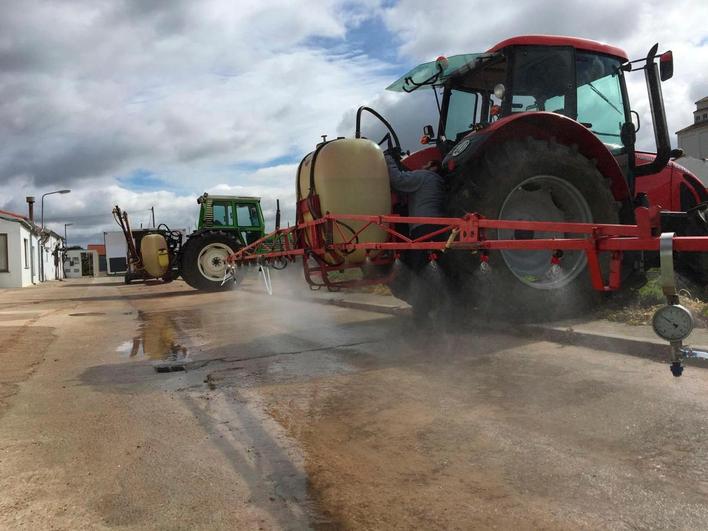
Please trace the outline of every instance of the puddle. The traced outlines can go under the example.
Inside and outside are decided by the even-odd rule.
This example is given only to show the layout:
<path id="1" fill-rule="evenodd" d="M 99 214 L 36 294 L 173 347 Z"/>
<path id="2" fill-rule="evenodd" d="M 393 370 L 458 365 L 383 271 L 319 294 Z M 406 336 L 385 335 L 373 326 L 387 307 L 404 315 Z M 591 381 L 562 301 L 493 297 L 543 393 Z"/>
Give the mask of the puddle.
<path id="1" fill-rule="evenodd" d="M 190 361 L 186 335 L 181 333 L 180 328 L 172 315 L 164 313 L 151 313 L 139 312 L 140 324 L 137 335 L 130 340 L 122 343 L 116 350 L 124 357 L 157 361 L 182 362 Z"/>

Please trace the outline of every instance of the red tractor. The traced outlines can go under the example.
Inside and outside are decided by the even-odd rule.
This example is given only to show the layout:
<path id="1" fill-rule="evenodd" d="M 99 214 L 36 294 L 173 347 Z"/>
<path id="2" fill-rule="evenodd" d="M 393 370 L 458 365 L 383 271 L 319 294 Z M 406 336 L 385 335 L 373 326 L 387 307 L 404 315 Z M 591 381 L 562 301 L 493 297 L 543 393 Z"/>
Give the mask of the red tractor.
<path id="1" fill-rule="evenodd" d="M 630 278 L 659 263 L 660 248 L 676 255 L 678 268 L 704 285 L 708 274 L 708 192 L 696 177 L 670 160 L 681 154 L 671 149 L 660 84 L 674 74 L 671 51 L 658 55 L 656 44 L 644 59 L 631 62 L 621 49 L 585 39 L 549 36 L 522 36 L 503 41 L 486 52 L 454 56 L 419 65 L 390 86 L 389 90 L 408 92 L 431 87 L 439 109 L 437 133 L 431 125 L 423 127 L 423 150 L 403 155 L 395 130 L 377 111 L 363 106 L 356 114 L 356 138 L 325 141 L 303 159 L 297 173 L 297 226 L 281 229 L 230 256 L 231 272 L 240 266 L 256 263 L 280 267 L 301 257 L 309 285 L 333 288 L 385 282 L 403 299 L 429 287 L 419 274 L 407 290 L 396 289 L 401 269 L 395 265 L 410 252 L 427 252 L 432 264 L 438 263 L 455 302 L 484 307 L 508 315 L 520 312 L 534 316 L 564 315 L 591 302 L 597 294 L 617 290 Z M 380 147 L 362 137 L 361 120 L 365 111 L 373 115 L 389 130 L 384 139 L 406 169 L 417 169 L 434 159 L 442 162 L 448 185 L 448 218 L 412 218 L 394 194 L 389 202 L 388 178 Z M 644 71 L 648 88 L 657 153 L 646 153 L 635 150 L 639 117 L 630 107 L 625 76 L 636 70 Z M 412 239 L 407 227 L 421 224 L 440 227 L 426 235 Z M 335 274 L 346 269 L 361 269 L 363 278 L 343 279 Z M 426 306 L 426 299 L 417 296 L 412 299 Z"/>
<path id="2" fill-rule="evenodd" d="M 658 205 L 661 209 L 661 230 L 684 235 L 708 235 L 705 216 L 708 193 L 698 178 L 670 160 L 681 154 L 671 149 L 660 84 L 673 75 L 672 52 L 661 54 L 656 68 L 657 46 L 653 47 L 645 59 L 630 62 L 624 50 L 594 41 L 558 36 L 523 36 L 505 40 L 484 53 L 460 55 L 419 65 L 389 86 L 389 90 L 409 92 L 432 86 L 441 113 L 436 135 L 431 126 L 425 126 L 422 141 L 429 146 L 401 159 L 402 165 L 414 170 L 433 158 L 442 160 L 450 187 L 449 215 L 458 217 L 473 211 L 490 219 L 622 224 L 634 224 L 636 206 Z M 489 255 L 490 272 L 482 282 L 478 280 L 479 260 L 467 253 L 451 254 L 452 267 L 446 267 L 458 286 L 466 285 L 474 294 L 475 305 L 483 300 L 506 313 L 515 309 L 561 313 L 579 307 L 593 295 L 583 272 L 588 265 L 584 252 L 567 252 L 562 255 L 562 268 L 549 275 L 553 249 L 535 251 L 503 250 Z M 639 117 L 630 107 L 625 77 L 632 70 L 644 70 L 649 93 L 657 154 L 641 152 L 634 149 Z M 624 279 L 658 263 L 658 252 L 625 252 L 622 263 Z M 707 253 L 688 253 L 679 259 L 680 268 L 700 283 L 708 279 Z M 507 239 L 545 238 L 563 235 L 521 230 L 500 230 L 498 236 Z"/>

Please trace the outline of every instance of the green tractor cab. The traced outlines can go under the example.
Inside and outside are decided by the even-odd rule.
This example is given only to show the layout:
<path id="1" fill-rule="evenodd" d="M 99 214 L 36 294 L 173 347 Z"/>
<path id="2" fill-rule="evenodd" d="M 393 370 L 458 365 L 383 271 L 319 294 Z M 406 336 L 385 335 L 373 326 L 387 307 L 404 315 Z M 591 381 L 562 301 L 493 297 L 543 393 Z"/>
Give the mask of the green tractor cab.
<path id="1" fill-rule="evenodd" d="M 200 209 L 197 230 L 191 234 L 183 247 L 180 272 L 183 278 L 189 285 L 197 289 L 213 291 L 231 288 L 233 278 L 224 282 L 226 267 L 226 258 L 235 251 L 263 237 L 265 233 L 265 225 L 259 197 L 219 196 L 205 193 L 197 199 Z"/>
<path id="2" fill-rule="evenodd" d="M 205 229 L 215 229 L 234 232 L 244 246 L 264 236 L 265 226 L 262 211 L 260 205 L 260 198 L 254 197 L 226 196 L 213 196 L 205 193 L 197 199 L 200 209 L 198 225 L 198 230 Z"/>

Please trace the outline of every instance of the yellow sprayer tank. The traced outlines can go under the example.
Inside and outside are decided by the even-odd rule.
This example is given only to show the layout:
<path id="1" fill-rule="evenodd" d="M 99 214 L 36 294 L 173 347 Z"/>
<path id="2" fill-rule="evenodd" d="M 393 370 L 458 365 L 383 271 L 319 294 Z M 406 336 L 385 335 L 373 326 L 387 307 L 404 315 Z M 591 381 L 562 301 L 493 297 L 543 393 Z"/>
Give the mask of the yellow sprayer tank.
<path id="1" fill-rule="evenodd" d="M 145 235 L 141 240 L 140 245 L 140 253 L 145 271 L 151 276 L 155 278 L 160 278 L 164 276 L 167 271 L 169 264 L 169 257 L 167 244 L 163 235 L 155 233 Z"/>
<path id="2" fill-rule="evenodd" d="M 327 214 L 387 215 L 391 213 L 391 193 L 387 166 L 381 148 L 375 143 L 366 139 L 338 139 L 327 143 L 305 157 L 300 166 L 297 184 L 297 199 L 303 199 L 308 196 L 313 178 L 314 191 L 319 197 L 321 215 Z M 364 230 L 359 237 L 359 242 L 384 242 L 387 238 L 387 233 L 375 225 Z M 341 226 L 341 232 L 335 227 L 333 236 L 335 243 L 348 240 L 352 233 L 348 228 Z M 355 264 L 364 262 L 366 255 L 364 250 L 359 250 L 346 256 L 346 263 Z M 360 222 L 345 222 L 352 230 L 357 231 L 365 224 Z M 317 216 L 317 212 L 307 212 L 304 216 L 304 221 L 312 220 Z M 314 172 L 311 171 L 314 157 Z"/>

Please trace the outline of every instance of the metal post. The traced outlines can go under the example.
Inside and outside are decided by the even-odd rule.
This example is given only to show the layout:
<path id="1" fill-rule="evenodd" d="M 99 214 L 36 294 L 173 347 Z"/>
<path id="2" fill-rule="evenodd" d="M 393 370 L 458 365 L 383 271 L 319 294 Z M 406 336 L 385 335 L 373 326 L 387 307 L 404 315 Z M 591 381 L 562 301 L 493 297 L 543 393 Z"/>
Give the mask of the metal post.
<path id="1" fill-rule="evenodd" d="M 669 305 L 674 305 L 679 304 L 679 299 L 674 270 L 673 255 L 673 240 L 676 233 L 662 233 L 660 237 L 660 281 L 662 289 Z M 681 340 L 678 341 L 670 341 L 670 367 L 671 371 L 674 376 L 681 376 L 683 371 L 682 360 L 682 352 L 683 344 Z"/>
<path id="2" fill-rule="evenodd" d="M 40 259 L 40 281 L 44 281 L 44 269 L 43 265 L 44 259 L 43 246 L 41 242 L 41 233 L 44 229 L 44 214 L 43 209 L 44 197 L 48 195 L 57 194 L 66 194 L 72 191 L 68 189 L 64 189 L 62 190 L 58 190 L 46 193 L 41 196 L 41 229 L 40 234 L 38 240 L 40 252 L 39 261 Z"/>
<path id="3" fill-rule="evenodd" d="M 67 227 L 73 225 L 73 223 L 65 223 L 64 226 L 64 233 L 65 239 L 64 237 L 65 244 L 64 242 L 65 247 L 69 247 L 68 246 Z"/>

